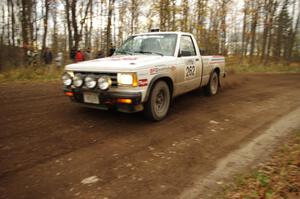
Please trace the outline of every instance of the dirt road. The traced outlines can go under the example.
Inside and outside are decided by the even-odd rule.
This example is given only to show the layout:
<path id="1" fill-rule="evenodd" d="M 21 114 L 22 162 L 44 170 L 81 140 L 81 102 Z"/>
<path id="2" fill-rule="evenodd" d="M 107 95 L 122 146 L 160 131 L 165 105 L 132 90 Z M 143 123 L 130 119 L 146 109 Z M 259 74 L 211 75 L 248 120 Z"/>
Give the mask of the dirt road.
<path id="1" fill-rule="evenodd" d="M 300 74 L 265 74 L 263 75 L 232 75 L 227 79 L 219 95 L 210 98 L 204 96 L 202 91 L 197 91 L 187 94 L 176 99 L 166 120 L 158 123 L 152 123 L 143 119 L 139 113 L 130 115 L 113 112 L 105 112 L 83 108 L 69 102 L 67 98 L 62 95 L 60 83 L 30 83 L 0 84 L 0 198 L 146 198 L 154 198 L 159 199 L 174 198 L 182 193 L 184 189 L 193 186 L 193 180 L 213 170 L 218 160 L 234 150 L 239 148 L 258 136 L 260 132 L 282 116 L 300 106 Z M 84 184 L 90 180 L 96 182 Z"/>

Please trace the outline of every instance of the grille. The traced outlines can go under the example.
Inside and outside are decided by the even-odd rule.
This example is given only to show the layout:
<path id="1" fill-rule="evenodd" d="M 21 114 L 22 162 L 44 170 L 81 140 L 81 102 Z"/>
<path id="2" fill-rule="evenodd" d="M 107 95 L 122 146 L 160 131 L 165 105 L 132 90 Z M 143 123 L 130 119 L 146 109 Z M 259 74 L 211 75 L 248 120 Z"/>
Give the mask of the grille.
<path id="1" fill-rule="evenodd" d="M 117 79 L 117 73 L 111 73 L 95 72 L 74 72 L 74 74 L 80 74 L 84 76 L 90 75 L 94 75 L 97 79 L 98 78 L 102 76 L 107 76 L 111 78 L 112 82 L 112 87 L 116 87 L 118 86 Z"/>

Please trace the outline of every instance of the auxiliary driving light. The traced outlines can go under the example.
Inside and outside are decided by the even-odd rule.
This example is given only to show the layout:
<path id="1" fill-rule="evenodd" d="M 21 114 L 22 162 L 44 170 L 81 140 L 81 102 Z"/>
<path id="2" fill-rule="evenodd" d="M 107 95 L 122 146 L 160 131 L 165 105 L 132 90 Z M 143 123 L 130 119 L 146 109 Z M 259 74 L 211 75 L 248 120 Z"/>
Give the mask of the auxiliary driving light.
<path id="1" fill-rule="evenodd" d="M 78 74 L 76 74 L 73 79 L 73 85 L 78 88 L 82 86 L 83 84 L 83 80 L 82 75 Z"/>
<path id="2" fill-rule="evenodd" d="M 72 83 L 72 78 L 70 74 L 69 73 L 65 73 L 63 74 L 61 79 L 62 79 L 64 85 L 66 86 L 70 86 Z"/>
<path id="3" fill-rule="evenodd" d="M 86 87 L 91 89 L 96 87 L 97 82 L 95 77 L 91 76 L 86 76 L 84 82 L 85 80 L 85 85 Z"/>
<path id="4" fill-rule="evenodd" d="M 98 85 L 101 90 L 108 90 L 112 83 L 111 78 L 107 76 L 103 76 L 99 78 L 98 81 Z"/>

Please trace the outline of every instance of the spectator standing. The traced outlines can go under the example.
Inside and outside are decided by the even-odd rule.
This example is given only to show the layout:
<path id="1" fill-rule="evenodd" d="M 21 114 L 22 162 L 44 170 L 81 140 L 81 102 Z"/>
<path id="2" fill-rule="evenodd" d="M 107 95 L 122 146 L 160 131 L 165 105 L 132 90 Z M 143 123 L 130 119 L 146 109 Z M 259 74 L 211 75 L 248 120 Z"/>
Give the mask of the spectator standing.
<path id="1" fill-rule="evenodd" d="M 63 53 L 62 52 L 58 52 L 57 56 L 55 60 L 57 69 L 61 68 L 63 63 Z"/>
<path id="2" fill-rule="evenodd" d="M 96 57 L 97 59 L 102 58 L 106 57 L 105 56 L 102 50 L 99 50 Z"/>
<path id="3" fill-rule="evenodd" d="M 76 49 L 77 48 L 73 47 L 70 52 L 70 59 L 73 60 L 74 63 L 76 60 L 76 52 L 77 54 Z"/>
<path id="4" fill-rule="evenodd" d="M 111 46 L 110 44 L 111 47 L 109 51 L 109 52 L 108 56 L 112 56 L 114 53 L 116 49 L 115 48 L 111 42 Z"/>
<path id="5" fill-rule="evenodd" d="M 38 51 L 34 48 L 32 52 L 32 65 L 36 66 L 38 62 Z"/>
<path id="6" fill-rule="evenodd" d="M 28 48 L 26 52 L 27 62 L 28 65 L 31 65 L 33 61 L 33 50 L 30 48 Z"/>
<path id="7" fill-rule="evenodd" d="M 75 60 L 76 62 L 80 62 L 85 60 L 84 55 L 80 49 L 79 49 L 76 54 Z"/>
<path id="8" fill-rule="evenodd" d="M 48 48 L 46 48 L 44 54 L 43 55 L 44 63 L 47 64 L 47 65 L 52 63 L 52 59 L 53 59 L 51 50 Z"/>
<path id="9" fill-rule="evenodd" d="M 90 48 L 87 48 L 85 52 L 84 58 L 86 59 L 84 60 L 90 60 L 92 57 Z"/>

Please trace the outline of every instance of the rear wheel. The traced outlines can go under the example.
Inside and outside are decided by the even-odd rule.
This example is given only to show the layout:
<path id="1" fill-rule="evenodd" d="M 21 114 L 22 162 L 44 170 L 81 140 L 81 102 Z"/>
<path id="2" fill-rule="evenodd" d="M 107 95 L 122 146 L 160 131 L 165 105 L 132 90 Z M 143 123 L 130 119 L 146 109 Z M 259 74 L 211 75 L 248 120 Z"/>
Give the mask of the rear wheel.
<path id="1" fill-rule="evenodd" d="M 151 92 L 148 100 L 145 106 L 145 108 L 144 112 L 146 117 L 151 120 L 155 121 L 159 121 L 163 119 L 167 116 L 169 110 L 170 104 L 170 90 L 166 82 L 164 81 L 158 81 L 154 86 Z"/>
<path id="2" fill-rule="evenodd" d="M 217 94 L 219 90 L 219 76 L 217 72 L 215 70 L 211 75 L 208 85 L 205 88 L 205 92 L 208 96 L 212 96 Z"/>

